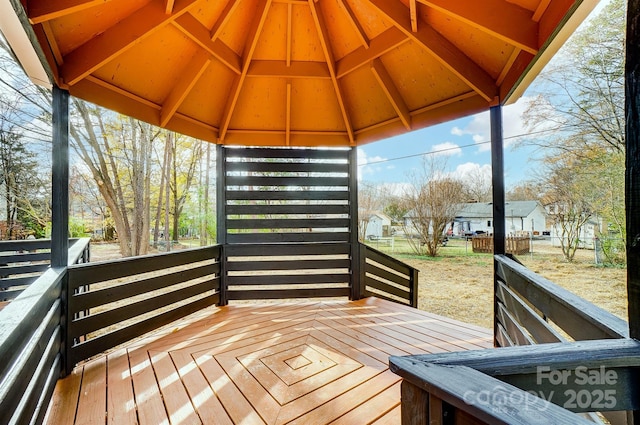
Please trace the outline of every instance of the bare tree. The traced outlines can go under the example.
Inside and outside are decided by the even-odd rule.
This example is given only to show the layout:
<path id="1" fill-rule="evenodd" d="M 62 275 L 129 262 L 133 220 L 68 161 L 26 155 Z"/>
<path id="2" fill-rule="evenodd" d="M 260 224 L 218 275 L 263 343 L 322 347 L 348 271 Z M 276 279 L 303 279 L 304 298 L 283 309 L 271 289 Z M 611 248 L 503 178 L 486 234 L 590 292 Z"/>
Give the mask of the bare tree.
<path id="1" fill-rule="evenodd" d="M 381 197 L 378 191 L 378 188 L 371 183 L 361 182 L 358 192 L 358 236 L 359 240 L 364 240 L 366 237 L 366 230 L 372 215 L 381 209 L 382 207 Z"/>
<path id="2" fill-rule="evenodd" d="M 407 205 L 409 209 L 410 223 L 405 223 L 405 233 L 409 235 L 413 234 L 417 235 L 418 239 L 408 238 L 411 248 L 418 254 L 426 254 L 433 257 L 437 256 L 442 242 L 447 224 L 453 221 L 460 204 L 465 196 L 462 183 L 445 173 L 446 162 L 430 156 L 424 160 L 421 172 L 414 176 L 414 182 L 413 191 L 407 196 Z"/>

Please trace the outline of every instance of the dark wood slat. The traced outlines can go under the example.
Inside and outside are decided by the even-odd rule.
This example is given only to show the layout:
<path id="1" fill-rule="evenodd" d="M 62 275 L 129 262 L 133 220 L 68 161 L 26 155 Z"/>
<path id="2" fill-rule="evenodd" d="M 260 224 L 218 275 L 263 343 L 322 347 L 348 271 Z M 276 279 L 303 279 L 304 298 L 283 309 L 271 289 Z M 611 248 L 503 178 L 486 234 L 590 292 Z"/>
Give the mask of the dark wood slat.
<path id="1" fill-rule="evenodd" d="M 407 299 L 410 304 L 411 301 L 410 296 L 410 292 L 407 290 L 403 290 L 394 286 L 385 283 L 371 277 L 367 276 L 365 280 L 366 285 L 379 290 L 399 297 L 405 299 Z"/>
<path id="2" fill-rule="evenodd" d="M 9 300 L 13 300 L 17 298 L 20 294 L 24 292 L 24 289 L 13 289 L 9 290 L 0 290 L 0 300 L 8 301 Z"/>
<path id="3" fill-rule="evenodd" d="M 25 253 L 9 255 L 4 255 L 0 256 L 0 264 L 16 263 L 29 262 L 44 261 L 49 262 L 51 256 L 50 252 L 27 252 Z"/>
<path id="4" fill-rule="evenodd" d="M 498 266 L 497 271 L 499 277 L 510 287 L 527 298 L 531 303 L 535 300 L 546 300 L 534 306 L 559 326 L 568 334 L 577 340 L 612 338 L 628 338 L 627 322 L 562 288 L 550 281 L 540 276 L 505 256 L 496 255 L 495 259 Z"/>
<path id="5" fill-rule="evenodd" d="M 409 280 L 410 276 L 401 276 L 379 267 L 374 264 L 366 262 L 365 267 L 365 272 L 381 278 L 403 286 L 409 288 L 412 281 Z"/>
<path id="6" fill-rule="evenodd" d="M 68 332 L 70 338 L 76 338 L 138 316 L 170 305 L 191 297 L 211 290 L 212 282 L 206 281 L 197 284 L 185 287 L 152 297 L 150 297 L 142 301 L 98 313 L 92 314 L 73 320 L 70 324 Z"/>
<path id="7" fill-rule="evenodd" d="M 244 285 L 248 286 L 257 285 L 299 284 L 335 283 L 349 283 L 350 278 L 350 274 L 346 273 L 342 274 L 330 273 L 332 274 L 315 274 L 293 275 L 259 275 L 237 276 L 227 276 L 225 280 L 228 286 L 236 285 L 239 286 Z"/>
<path id="8" fill-rule="evenodd" d="M 100 262 L 74 265 L 69 267 L 69 284 L 71 289 L 76 289 L 81 286 L 98 282 L 125 277 L 129 277 L 133 275 L 174 267 L 211 259 L 219 259 L 220 253 L 220 246 L 201 248 L 183 250 L 167 253 L 151 255 Z"/>
<path id="9" fill-rule="evenodd" d="M 513 316 L 527 329 L 537 343 L 542 343 L 563 342 L 565 339 L 514 293 L 501 282 L 499 281 L 497 295 L 499 300 L 504 303 Z"/>
<path id="10" fill-rule="evenodd" d="M 349 150 L 335 149 L 299 149 L 277 148 L 243 148 L 239 149 L 229 148 L 225 148 L 225 157 L 228 159 L 246 159 L 250 158 L 257 159 L 271 159 L 284 158 L 289 159 L 294 158 L 320 160 L 347 160 L 348 156 Z"/>
<path id="11" fill-rule="evenodd" d="M 246 186 L 269 187 L 343 187 L 348 185 L 348 178 L 340 176 L 334 177 L 267 177 L 245 176 L 226 176 L 225 183 L 226 186 Z"/>
<path id="12" fill-rule="evenodd" d="M 175 271 L 166 275 L 152 277 L 128 283 L 96 290 L 74 294 L 70 303 L 70 313 L 73 314 L 102 305 L 117 301 L 123 300 L 131 297 L 167 287 L 183 282 L 202 277 L 215 274 L 220 272 L 220 263 L 205 265 L 190 269 Z M 210 289 L 216 290 L 219 289 L 219 280 L 211 279 L 213 285 Z"/>
<path id="13" fill-rule="evenodd" d="M 248 300 L 271 299 L 305 298 L 339 297 L 344 297 L 348 296 L 350 292 L 350 288 L 312 288 L 308 289 L 269 290 L 246 290 L 238 291 L 228 290 L 229 300 Z"/>
<path id="14" fill-rule="evenodd" d="M 507 332 L 511 340 L 517 345 L 533 345 L 535 343 L 527 333 L 526 331 L 507 310 L 503 304 L 499 302 L 498 307 L 498 316 L 502 325 Z"/>
<path id="15" fill-rule="evenodd" d="M 45 250 L 51 250 L 51 239 L 37 239 L 35 240 L 26 240 L 4 241 L 0 241 L 0 252 L 13 252 L 22 251 Z M 70 243 L 78 239 L 74 239 L 69 241 Z"/>
<path id="16" fill-rule="evenodd" d="M 252 205 L 227 205 L 227 215 L 261 215 L 284 214 L 320 214 L 324 215 L 331 214 L 340 214 L 345 215 L 349 213 L 349 206 L 345 204 L 341 205 L 333 205 L 329 204 L 325 205 L 319 204 L 310 205 L 274 204 L 257 204 Z"/>
<path id="17" fill-rule="evenodd" d="M 366 255 L 369 260 L 376 262 L 399 272 L 407 276 L 410 276 L 413 268 L 406 264 L 401 262 L 395 258 L 372 248 L 366 245 Z"/>
<path id="18" fill-rule="evenodd" d="M 10 266 L 0 266 L 0 276 L 18 275 L 22 274 L 43 272 L 49 268 L 49 263 L 44 263 L 42 264 L 21 264 Z"/>
<path id="19" fill-rule="evenodd" d="M 239 172 L 281 173 L 338 173 L 345 174 L 349 172 L 348 163 L 331 163 L 309 162 L 234 162 L 226 162 L 226 171 L 230 173 Z"/>
<path id="20" fill-rule="evenodd" d="M 287 200 L 292 201 L 348 201 L 349 192 L 343 189 L 337 190 L 303 190 L 269 190 L 259 191 L 237 190 L 226 190 L 226 197 L 227 201 L 237 201 L 264 200 L 283 201 Z"/>
<path id="21" fill-rule="evenodd" d="M 330 219 L 317 219 L 226 219 L 227 229 L 277 229 L 312 228 L 316 229 L 325 228 L 348 228 L 349 224 L 349 219 L 338 218 Z"/>
<path id="22" fill-rule="evenodd" d="M 17 286 L 26 286 L 31 284 L 37 280 L 41 276 L 37 275 L 35 276 L 17 277 L 13 277 L 2 279 L 0 279 L 0 288 L 9 288 Z"/>
<path id="23" fill-rule="evenodd" d="M 369 291 L 365 291 L 365 296 L 372 296 L 377 298 L 395 303 L 399 305 L 402 305 L 411 306 L 408 300 L 403 299 L 405 298 L 400 299 L 400 300 L 387 295 L 386 297 L 384 293 L 376 293 Z"/>
<path id="24" fill-rule="evenodd" d="M 292 232 L 270 233 L 247 233 L 227 234 L 227 240 L 229 244 L 248 244 L 271 243 L 302 243 L 325 242 L 348 242 L 349 238 L 349 232 L 321 232 Z"/>
<path id="25" fill-rule="evenodd" d="M 514 342 L 509 337 L 508 333 L 505 329 L 502 324 L 498 322 L 496 325 L 497 331 L 498 332 L 496 336 L 496 338 L 498 342 L 500 347 L 510 347 L 515 346 Z"/>
<path id="26" fill-rule="evenodd" d="M 38 408 L 34 411 L 34 415 L 32 417 L 31 423 L 44 423 L 44 418 L 47 412 L 49 404 L 52 398 L 57 382 L 60 377 L 62 368 L 62 357 L 58 352 L 55 358 L 40 392 L 40 397 L 37 404 Z"/>
<path id="27" fill-rule="evenodd" d="M 298 256 L 303 255 L 344 255 L 349 254 L 349 243 L 328 243 L 306 244 L 302 243 L 296 244 L 288 244 L 271 244 L 249 245 L 228 245 L 225 249 L 225 254 L 227 257 L 238 256 L 283 256 L 294 255 Z"/>
<path id="28" fill-rule="evenodd" d="M 43 320 L 37 323 L 38 327 L 32 333 L 21 335 L 26 345 L 16 353 L 16 362 L 9 365 L 11 367 L 7 371 L 0 387 L 0 423 L 9 423 L 14 411 L 19 405 L 38 366 L 43 357 L 48 346 L 52 344 L 56 353 L 60 348 L 60 326 L 61 302 L 57 300 L 51 306 Z"/>
<path id="29" fill-rule="evenodd" d="M 227 261 L 227 272 L 246 271 L 258 271 L 281 270 L 296 270 L 319 269 L 339 269 L 344 268 L 348 269 L 350 266 L 350 259 L 321 259 L 319 260 L 287 260 L 265 261 Z"/>
<path id="30" fill-rule="evenodd" d="M 70 367 L 66 372 L 69 374 L 74 365 L 80 361 L 91 357 L 106 350 L 121 344 L 127 341 L 163 326 L 176 320 L 215 304 L 219 302 L 219 293 L 212 296 L 203 298 L 170 310 L 136 323 L 119 329 L 93 339 L 88 340 L 71 348 L 68 354 Z"/>

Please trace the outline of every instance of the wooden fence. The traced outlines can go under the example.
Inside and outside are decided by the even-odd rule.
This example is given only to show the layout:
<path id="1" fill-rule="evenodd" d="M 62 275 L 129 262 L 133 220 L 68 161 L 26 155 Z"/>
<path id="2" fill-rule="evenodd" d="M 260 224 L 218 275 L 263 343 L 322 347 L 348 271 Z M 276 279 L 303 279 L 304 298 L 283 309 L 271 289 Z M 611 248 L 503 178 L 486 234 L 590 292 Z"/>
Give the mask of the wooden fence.
<path id="1" fill-rule="evenodd" d="M 360 254 L 362 258 L 360 272 L 363 274 L 359 280 L 364 287 L 364 296 L 374 296 L 403 304 L 410 305 L 414 307 L 418 307 L 418 270 L 382 252 L 361 243 Z"/>
<path id="2" fill-rule="evenodd" d="M 505 238 L 505 248 L 507 253 L 514 255 L 522 255 L 530 252 L 530 237 L 525 237 L 509 236 Z M 476 253 L 493 253 L 493 236 L 474 236 L 472 239 L 472 250 Z"/>

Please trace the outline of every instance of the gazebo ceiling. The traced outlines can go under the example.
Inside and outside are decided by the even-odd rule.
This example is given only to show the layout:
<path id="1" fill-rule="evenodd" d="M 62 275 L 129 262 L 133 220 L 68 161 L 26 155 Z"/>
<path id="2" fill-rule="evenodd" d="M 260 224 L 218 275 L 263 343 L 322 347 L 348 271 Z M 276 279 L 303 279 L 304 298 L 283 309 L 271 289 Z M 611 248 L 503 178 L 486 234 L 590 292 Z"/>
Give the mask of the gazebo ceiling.
<path id="1" fill-rule="evenodd" d="M 187 0 L 0 0 L 12 5 L 43 62 L 51 80 L 75 96 L 165 128 L 217 143 L 247 145 L 304 146 L 354 146 L 481 111 L 491 106 L 514 100 L 597 2 L 590 0 Z M 14 50 L 21 48 L 8 36 Z"/>

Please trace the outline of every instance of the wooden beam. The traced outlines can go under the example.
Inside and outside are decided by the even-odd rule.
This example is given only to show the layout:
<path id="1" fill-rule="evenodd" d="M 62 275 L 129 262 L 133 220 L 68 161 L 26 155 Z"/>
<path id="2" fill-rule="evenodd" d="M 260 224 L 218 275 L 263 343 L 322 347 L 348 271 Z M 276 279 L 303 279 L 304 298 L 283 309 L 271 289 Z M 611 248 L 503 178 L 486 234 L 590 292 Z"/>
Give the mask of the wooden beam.
<path id="1" fill-rule="evenodd" d="M 165 12 L 164 6 L 154 1 L 145 6 L 64 56 L 64 64 L 61 70 L 62 78 L 66 84 L 72 85 L 132 47 L 167 23 L 172 21 L 186 12 L 188 8 L 194 4 L 197 0 L 178 0 L 174 8 L 174 14 L 167 16 Z"/>
<path id="2" fill-rule="evenodd" d="M 236 74 L 241 74 L 241 59 L 235 52 L 219 39 L 212 41 L 210 31 L 198 20 L 192 14 L 188 13 L 175 20 L 175 25 L 186 35 L 199 46 L 226 66 Z"/>
<path id="3" fill-rule="evenodd" d="M 165 13 L 168 15 L 172 14 L 175 1 L 176 0 L 165 0 Z"/>
<path id="4" fill-rule="evenodd" d="M 410 15 L 411 23 L 411 28 L 413 32 L 417 32 L 418 28 L 418 24 L 417 7 L 416 0 L 409 0 Z"/>
<path id="5" fill-rule="evenodd" d="M 292 29 L 292 12 L 293 6 L 290 2 L 287 6 L 287 20 L 286 51 L 286 65 L 288 68 L 291 64 L 292 56 L 292 36 L 293 38 Z"/>
<path id="6" fill-rule="evenodd" d="M 286 106 L 285 131 L 286 135 L 285 136 L 286 146 L 290 146 L 291 126 L 291 100 L 292 86 L 291 81 L 287 81 L 286 90 Z"/>
<path id="7" fill-rule="evenodd" d="M 175 85 L 163 104 L 160 117 L 160 126 L 163 127 L 168 123 L 184 100 L 188 95 L 193 87 L 210 64 L 210 55 L 205 50 L 199 50 L 193 57 L 181 73 L 178 83 Z"/>
<path id="8" fill-rule="evenodd" d="M 29 20 L 32 24 L 36 24 L 65 16 L 82 10 L 109 2 L 111 0 L 64 0 L 60 1 L 44 0 L 29 0 L 27 3 L 27 7 Z"/>
<path id="9" fill-rule="evenodd" d="M 547 9 L 551 1 L 552 0 L 541 0 L 533 15 L 532 20 L 535 22 L 539 22 L 541 19 L 544 13 Z"/>
<path id="10" fill-rule="evenodd" d="M 331 77 L 329 70 L 325 62 L 316 62 L 294 61 L 289 64 L 285 61 L 269 60 L 253 60 L 250 65 L 247 76 L 252 77 L 271 77 L 294 78 L 305 78 L 330 79 Z"/>
<path id="11" fill-rule="evenodd" d="M 378 82 L 407 130 L 411 130 L 411 119 L 410 112 L 405 102 L 384 65 L 380 59 L 375 59 L 371 65 L 371 69 Z"/>
<path id="12" fill-rule="evenodd" d="M 355 15 L 349 3 L 345 0 L 338 0 L 338 4 L 345 13 L 348 19 L 356 33 L 357 36 L 362 45 L 366 49 L 368 49 L 370 41 L 359 20 Z"/>
<path id="13" fill-rule="evenodd" d="M 422 21 L 416 33 L 411 30 L 410 15 L 408 8 L 397 0 L 370 0 L 372 4 L 382 13 L 399 29 L 408 37 L 432 55 L 443 65 L 470 87 L 488 101 L 492 101 L 497 94 L 498 89 L 492 77 L 448 40 L 429 25 Z"/>
<path id="14" fill-rule="evenodd" d="M 358 68 L 368 64 L 368 63 L 409 40 L 404 33 L 395 27 L 391 27 L 370 41 L 369 48 L 361 47 L 348 54 L 338 61 L 336 68 L 336 74 L 339 79 Z"/>
<path id="15" fill-rule="evenodd" d="M 220 142 L 223 143 L 225 136 L 227 132 L 245 79 L 247 75 L 256 46 L 271 5 L 271 0 L 260 0 L 256 6 L 256 12 L 250 27 L 247 31 L 247 35 L 243 55 L 243 63 L 241 73 L 234 79 L 221 122 L 219 136 Z"/>
<path id="16" fill-rule="evenodd" d="M 450 17 L 454 18 L 528 52 L 536 54 L 539 48 L 538 43 L 538 25 L 532 18 L 532 13 L 516 5 L 502 0 L 484 0 L 480 2 L 473 0 L 459 0 L 455 1 L 441 0 L 416 0 Z"/>
<path id="17" fill-rule="evenodd" d="M 336 73 L 336 66 L 334 56 L 330 43 L 330 38 L 325 24 L 323 15 L 317 8 L 313 0 L 309 0 L 309 6 L 320 40 L 321 45 L 326 59 L 337 99 L 344 122 L 349 138 L 351 145 L 355 144 L 353 129 L 340 86 Z"/>
<path id="18" fill-rule="evenodd" d="M 236 9 L 240 2 L 235 0 L 228 0 L 227 4 L 216 22 L 210 32 L 210 38 L 213 42 L 219 37 L 233 13 Z"/>

